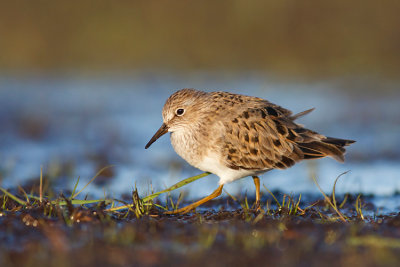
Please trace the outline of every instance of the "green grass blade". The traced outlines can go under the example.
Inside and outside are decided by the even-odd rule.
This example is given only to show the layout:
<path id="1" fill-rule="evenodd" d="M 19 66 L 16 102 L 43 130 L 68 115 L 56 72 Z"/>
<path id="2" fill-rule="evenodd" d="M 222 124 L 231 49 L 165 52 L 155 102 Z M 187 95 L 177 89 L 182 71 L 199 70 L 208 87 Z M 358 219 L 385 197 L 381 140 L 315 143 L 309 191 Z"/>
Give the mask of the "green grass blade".
<path id="1" fill-rule="evenodd" d="M 336 197 L 335 196 L 336 184 L 339 178 L 344 175 L 348 173 L 350 171 L 345 171 L 347 172 L 344 172 L 338 176 L 335 180 L 332 191 L 332 199 L 334 207 L 337 209 Z"/>
<path id="2" fill-rule="evenodd" d="M 27 202 L 21 199 L 10 193 L 6 190 L 0 187 L 0 190 L 6 195 L 21 205 L 26 205 Z"/>
<path id="3" fill-rule="evenodd" d="M 96 203 L 105 202 L 106 204 L 110 204 L 114 202 L 113 201 L 112 199 L 103 199 L 87 200 L 83 200 L 73 199 L 69 201 L 71 202 L 69 203 L 79 205 L 92 204 Z M 63 200 L 57 199 L 50 201 L 51 204 L 57 204 L 62 206 L 67 205 L 67 202 Z M 33 195 L 28 195 L 29 197 L 33 199 L 38 200 L 41 198 Z"/>
<path id="4" fill-rule="evenodd" d="M 339 206 L 339 208 L 343 208 L 343 207 L 345 204 L 348 198 L 349 194 L 346 194 L 342 202 Z"/>
<path id="5" fill-rule="evenodd" d="M 159 208 L 165 210 L 169 210 L 163 206 L 162 206 L 158 204 L 151 204 Z"/>
<path id="6" fill-rule="evenodd" d="M 18 186 L 18 188 L 24 195 L 26 199 L 26 203 L 30 203 L 30 200 L 28 195 L 24 189 L 20 186 Z"/>
<path id="7" fill-rule="evenodd" d="M 94 200 L 80 200 L 74 199 L 70 201 L 72 203 L 70 204 L 79 205 L 92 204 L 101 202 L 110 203 L 113 201 L 111 200 L 98 199 Z M 57 200 L 51 201 L 52 204 L 57 204 L 63 206 L 63 205 L 67 205 L 67 202 L 62 200 L 61 201 Z"/>
<path id="8" fill-rule="evenodd" d="M 321 192 L 325 199 L 336 212 L 341 220 L 344 222 L 348 222 L 347 221 L 343 214 L 338 210 L 336 206 L 334 206 L 332 202 L 331 202 L 329 197 L 325 194 L 319 185 L 315 177 L 313 176 L 312 178 L 314 182 L 318 188 L 320 192 Z"/>
<path id="9" fill-rule="evenodd" d="M 184 197 L 184 194 L 180 193 L 176 204 L 175 207 L 177 210 L 179 206 Z"/>
<path id="10" fill-rule="evenodd" d="M 72 195 L 72 199 L 77 197 L 82 191 L 96 179 L 103 171 L 114 166 L 115 165 L 111 165 L 107 166 L 98 171 L 94 177 L 78 192 L 76 194 Z"/>
<path id="11" fill-rule="evenodd" d="M 206 172 L 199 175 L 187 178 L 187 179 L 181 181 L 166 189 L 150 195 L 143 198 L 143 201 L 146 202 L 152 199 L 153 199 L 159 195 L 168 192 L 170 192 L 184 186 L 197 180 L 206 176 L 210 175 L 210 173 Z"/>
<path id="12" fill-rule="evenodd" d="M 295 214 L 297 214 L 297 212 L 298 212 L 301 199 L 302 195 L 300 193 L 299 198 L 295 206 Z"/>
<path id="13" fill-rule="evenodd" d="M 40 203 L 42 203 L 43 197 L 43 166 L 41 166 L 40 169 L 40 182 L 39 189 Z"/>
<path id="14" fill-rule="evenodd" d="M 246 209 L 244 210 L 248 211 L 249 210 L 249 206 L 247 196 L 246 194 L 245 199 L 245 204 L 244 204 Z"/>
<path id="15" fill-rule="evenodd" d="M 363 220 L 365 220 L 365 218 L 362 212 L 362 205 L 361 200 L 361 196 L 360 193 L 357 197 L 355 204 L 356 205 L 354 205 L 358 216 Z"/>
<path id="16" fill-rule="evenodd" d="M 155 193 L 143 198 L 143 202 L 147 202 L 155 198 L 161 194 L 165 193 L 170 192 L 184 186 L 197 180 L 207 176 L 211 174 L 207 172 L 206 172 L 199 175 L 190 177 L 177 183 L 170 187 L 164 190 Z M 133 207 L 133 204 L 122 205 L 124 206 L 115 207 L 105 210 L 106 211 L 115 211 L 123 209 L 125 209 Z"/>
<path id="17" fill-rule="evenodd" d="M 80 176 L 78 176 L 77 181 L 75 184 L 74 188 L 69 199 L 71 200 L 71 198 L 72 200 L 75 193 L 80 180 Z"/>
<path id="18" fill-rule="evenodd" d="M 272 192 L 264 185 L 263 186 L 267 191 L 273 198 L 279 207 L 280 208 L 282 208 L 281 204 L 279 202 Z"/>
<path id="19" fill-rule="evenodd" d="M 224 193 L 225 193 L 235 202 L 237 202 L 237 199 L 227 191 L 224 189 L 223 188 Z"/>

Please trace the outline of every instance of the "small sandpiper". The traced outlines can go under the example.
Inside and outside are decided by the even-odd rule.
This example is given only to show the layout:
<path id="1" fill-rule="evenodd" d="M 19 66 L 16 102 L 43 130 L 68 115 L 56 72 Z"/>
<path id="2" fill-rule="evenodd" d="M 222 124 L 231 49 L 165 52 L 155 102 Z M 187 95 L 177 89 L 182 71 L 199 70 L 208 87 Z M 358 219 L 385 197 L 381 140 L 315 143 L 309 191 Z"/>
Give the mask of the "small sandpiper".
<path id="1" fill-rule="evenodd" d="M 171 214 L 180 213 L 187 213 L 202 204 L 220 195 L 225 184 L 247 176 L 252 176 L 256 189 L 256 203 L 259 208 L 260 194 L 260 184 L 259 175 L 273 169 L 285 169 L 304 159 L 314 159 L 329 156 L 340 162 L 344 161 L 345 146 L 356 141 L 327 137 L 306 128 L 295 122 L 296 119 L 311 112 L 313 108 L 294 115 L 288 110 L 261 98 L 225 92 L 205 92 L 192 89 L 182 89 L 171 95 L 167 100 L 162 110 L 163 124 L 146 145 L 146 149 L 161 136 L 169 131 L 172 145 L 177 153 L 191 165 L 203 171 L 212 173 L 220 177 L 219 187 L 210 195 L 190 205 L 167 213 Z"/>

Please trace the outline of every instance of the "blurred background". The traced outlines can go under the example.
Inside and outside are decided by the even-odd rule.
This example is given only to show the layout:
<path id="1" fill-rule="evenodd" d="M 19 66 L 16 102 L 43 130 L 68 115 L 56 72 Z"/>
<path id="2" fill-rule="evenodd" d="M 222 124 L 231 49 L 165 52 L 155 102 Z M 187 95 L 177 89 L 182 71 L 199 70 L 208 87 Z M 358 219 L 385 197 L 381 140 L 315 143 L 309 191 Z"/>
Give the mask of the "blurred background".
<path id="1" fill-rule="evenodd" d="M 273 171 L 264 176 L 263 183 L 272 190 L 277 189 L 288 193 L 317 192 L 309 176 L 316 175 L 325 190 L 331 190 L 334 179 L 344 171 L 351 170 L 338 185 L 339 192 L 360 192 L 386 196 L 397 194 L 400 190 L 400 139 L 400 94 L 399 85 L 400 63 L 400 22 L 398 1 L 289 1 L 4 1 L 0 1 L 0 186 L 10 187 L 37 180 L 41 164 L 47 177 L 62 190 L 72 187 L 78 176 L 88 179 L 104 166 L 111 164 L 117 165 L 103 174 L 91 192 L 117 196 L 129 192 L 136 185 L 143 191 L 163 188 L 200 171 L 189 166 L 174 153 L 167 137 L 163 137 L 148 150 L 143 147 L 161 123 L 161 108 L 167 97 L 179 88 L 190 87 L 208 91 L 222 90 L 262 97 L 297 112 L 313 107 L 317 110 L 300 122 L 326 135 L 357 140 L 348 150 L 347 163 L 339 164 L 330 159 L 302 163 L 288 171 Z M 210 177 L 197 182 L 201 190 L 186 189 L 191 197 L 203 196 L 215 188 L 218 178 Z M 253 192 L 252 179 L 243 179 L 226 188 L 231 193 Z"/>
<path id="2" fill-rule="evenodd" d="M 398 11 L 400 7 L 399 1 L 347 1 L 341 0 L 325 3 L 318 1 L 217 1 L 120 1 L 113 3 L 106 1 L 3 1 L 0 16 L 1 51 L 0 66 L 4 71 L 19 72 L 24 71 L 63 72 L 67 71 L 86 72 L 131 70 L 148 71 L 160 70 L 165 71 L 244 71 L 255 70 L 283 77 L 320 78 L 355 75 L 389 79 L 397 79 L 400 68 L 400 32 Z"/>

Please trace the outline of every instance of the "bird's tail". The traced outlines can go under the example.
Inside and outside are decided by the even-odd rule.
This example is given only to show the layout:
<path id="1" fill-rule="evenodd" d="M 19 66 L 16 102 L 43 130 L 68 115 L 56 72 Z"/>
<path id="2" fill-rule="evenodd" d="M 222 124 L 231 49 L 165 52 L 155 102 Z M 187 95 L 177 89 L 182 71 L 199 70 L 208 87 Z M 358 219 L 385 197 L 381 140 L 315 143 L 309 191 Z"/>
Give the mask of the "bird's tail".
<path id="1" fill-rule="evenodd" d="M 344 162 L 345 147 L 355 142 L 356 141 L 343 139 L 328 137 L 317 141 L 315 141 L 304 143 L 297 143 L 298 146 L 302 151 L 304 155 L 304 159 L 314 159 L 329 156 L 335 159 L 340 162 Z"/>

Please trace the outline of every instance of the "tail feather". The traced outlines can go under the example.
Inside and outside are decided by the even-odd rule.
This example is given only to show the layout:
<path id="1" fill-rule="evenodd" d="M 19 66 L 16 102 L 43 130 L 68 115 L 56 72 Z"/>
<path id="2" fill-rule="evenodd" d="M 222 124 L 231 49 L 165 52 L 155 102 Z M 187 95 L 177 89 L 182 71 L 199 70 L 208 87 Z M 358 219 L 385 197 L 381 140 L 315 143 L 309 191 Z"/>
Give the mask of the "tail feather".
<path id="1" fill-rule="evenodd" d="M 301 117 L 306 115 L 311 112 L 315 110 L 315 108 L 312 108 L 304 111 L 291 116 L 290 119 L 294 121 L 295 120 Z"/>
<path id="2" fill-rule="evenodd" d="M 303 159 L 313 159 L 325 157 L 329 156 L 340 162 L 344 162 L 345 147 L 355 142 L 356 141 L 330 137 L 326 137 L 308 129 L 302 127 L 301 125 L 293 123 L 293 121 L 313 111 L 315 109 L 313 108 L 296 114 L 289 117 L 291 119 L 287 121 L 281 120 L 279 122 L 282 126 L 282 124 L 288 128 L 288 133 L 287 138 L 292 142 L 296 144 L 303 154 Z M 293 127 L 294 124 L 297 127 Z"/>
<path id="3" fill-rule="evenodd" d="M 329 156 L 340 162 L 344 162 L 344 156 L 345 150 L 344 146 L 354 143 L 356 141 L 328 137 L 319 141 L 314 141 L 306 143 L 298 143 L 299 148 L 301 149 L 304 155 L 304 159 L 311 159 L 320 158 L 324 157 Z"/>
<path id="4" fill-rule="evenodd" d="M 347 146 L 351 144 L 357 142 L 353 140 L 339 139 L 340 138 L 325 137 L 327 138 L 320 141 L 327 143 L 343 147 L 343 146 Z"/>

